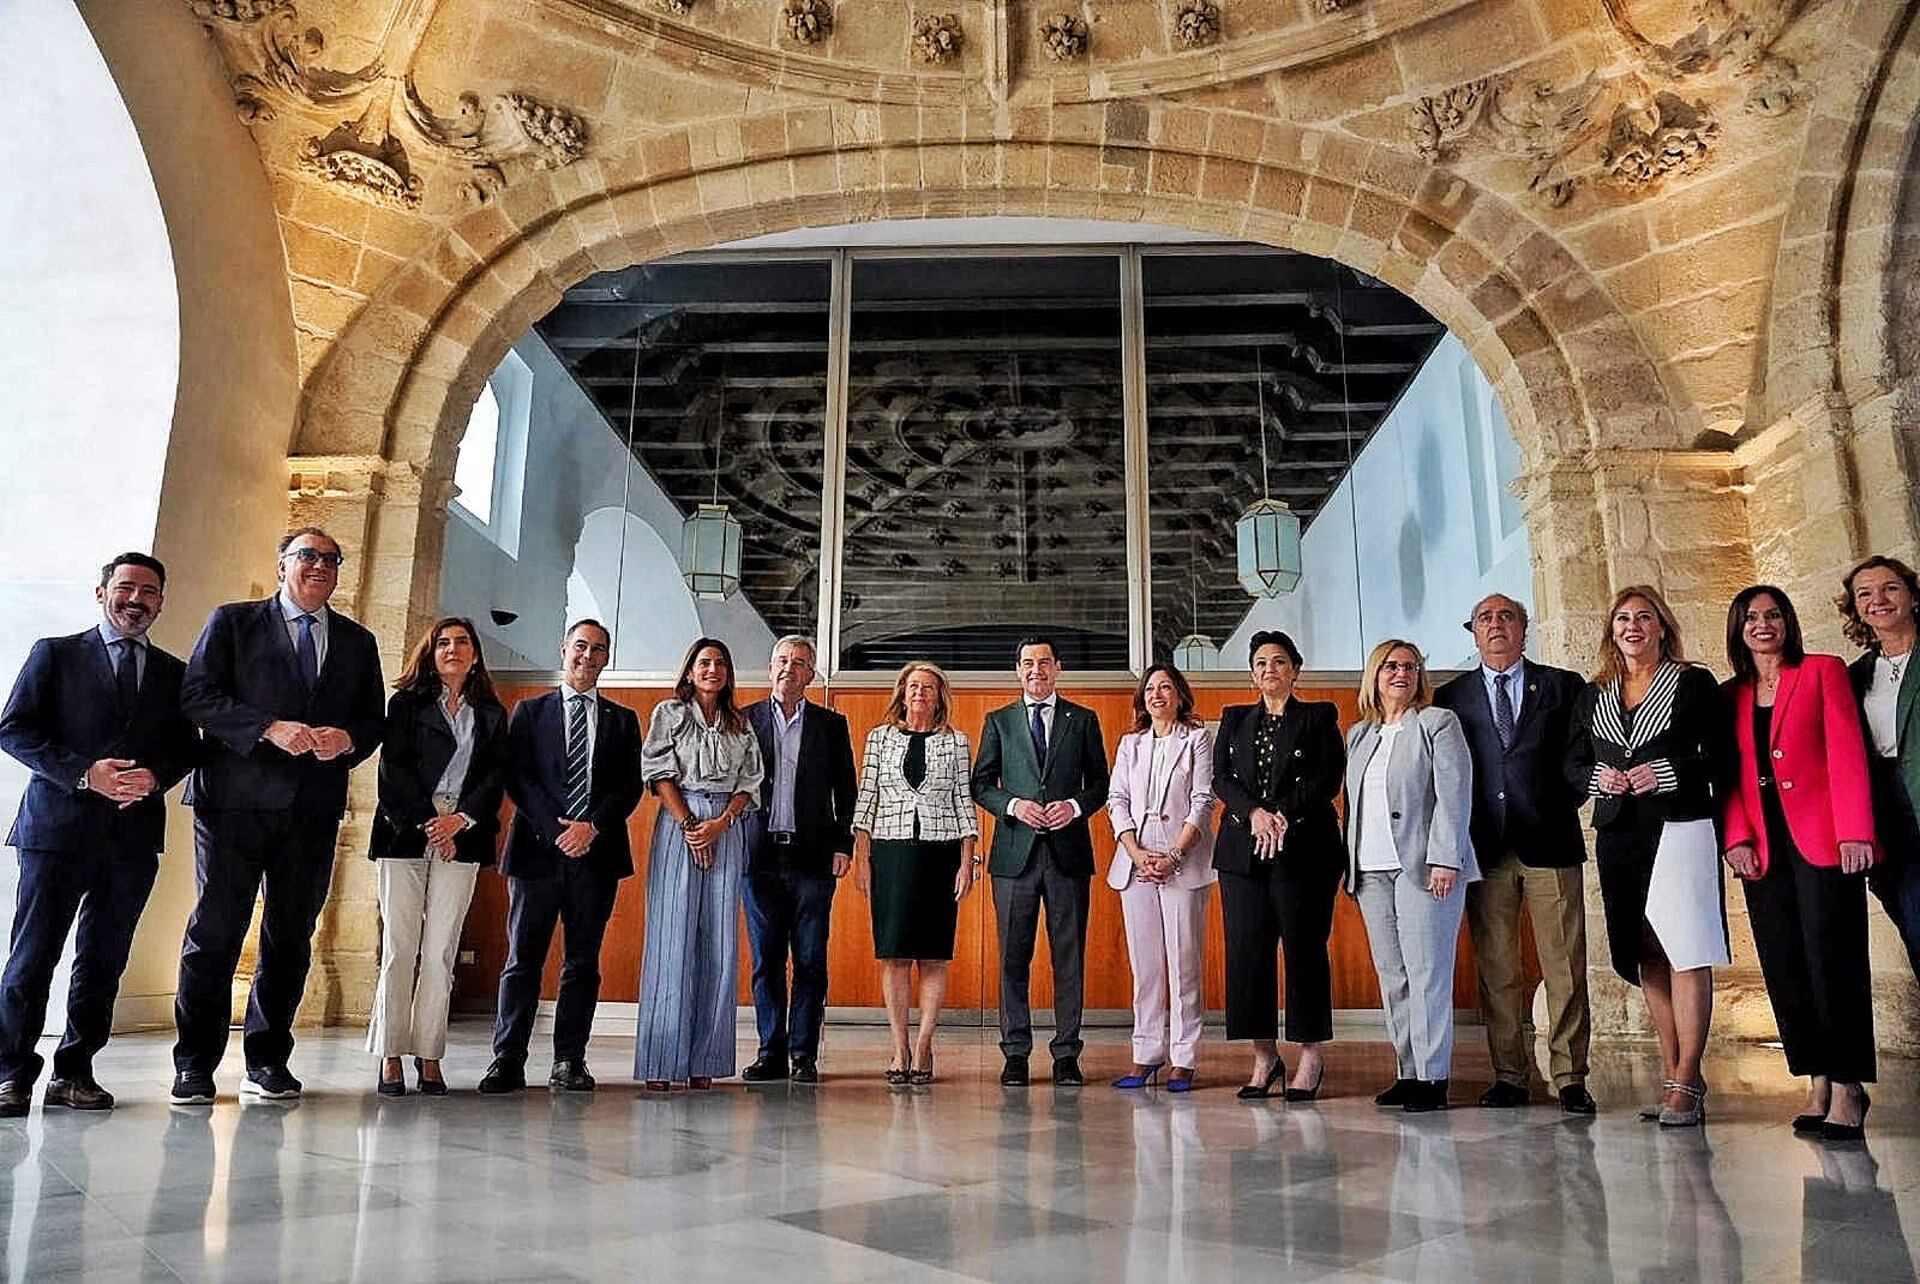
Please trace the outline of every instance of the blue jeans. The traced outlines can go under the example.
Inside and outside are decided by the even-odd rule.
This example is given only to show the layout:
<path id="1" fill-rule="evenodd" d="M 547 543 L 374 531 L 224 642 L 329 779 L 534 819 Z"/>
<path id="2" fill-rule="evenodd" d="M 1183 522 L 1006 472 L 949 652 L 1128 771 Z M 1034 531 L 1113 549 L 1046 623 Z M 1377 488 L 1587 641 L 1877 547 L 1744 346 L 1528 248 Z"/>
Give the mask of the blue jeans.
<path id="1" fill-rule="evenodd" d="M 805 1062 L 816 1061 L 826 999 L 829 922 L 836 881 L 832 876 L 804 873 L 786 867 L 748 872 L 744 885 L 747 928 L 753 957 L 752 982 L 761 1057 Z M 787 974 L 789 956 L 792 962 L 793 979 L 790 1002 Z"/>

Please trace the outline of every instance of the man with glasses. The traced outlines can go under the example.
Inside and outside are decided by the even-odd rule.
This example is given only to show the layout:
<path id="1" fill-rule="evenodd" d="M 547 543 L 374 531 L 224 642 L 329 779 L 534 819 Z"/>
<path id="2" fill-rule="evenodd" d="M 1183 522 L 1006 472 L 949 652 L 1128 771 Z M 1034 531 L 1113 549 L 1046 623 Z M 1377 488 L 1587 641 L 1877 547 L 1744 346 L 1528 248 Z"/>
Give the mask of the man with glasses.
<path id="1" fill-rule="evenodd" d="M 329 607 L 344 559 L 337 541 L 317 527 L 300 527 L 283 538 L 278 548 L 278 593 L 265 600 L 220 605 L 212 614 L 188 662 L 182 689 L 182 709 L 206 733 L 203 761 L 189 785 L 188 802 L 194 806 L 198 899 L 185 931 L 177 992 L 174 1105 L 212 1104 L 215 1071 L 227 1047 L 233 976 L 257 898 L 264 894 L 258 953 L 244 1022 L 245 1093 L 267 1099 L 298 1098 L 302 1086 L 287 1069 L 294 1020 L 310 966 L 311 937 L 329 887 L 339 823 L 347 802 L 348 772 L 376 750 L 384 724 L 384 690 L 376 641 L 368 630 Z"/>

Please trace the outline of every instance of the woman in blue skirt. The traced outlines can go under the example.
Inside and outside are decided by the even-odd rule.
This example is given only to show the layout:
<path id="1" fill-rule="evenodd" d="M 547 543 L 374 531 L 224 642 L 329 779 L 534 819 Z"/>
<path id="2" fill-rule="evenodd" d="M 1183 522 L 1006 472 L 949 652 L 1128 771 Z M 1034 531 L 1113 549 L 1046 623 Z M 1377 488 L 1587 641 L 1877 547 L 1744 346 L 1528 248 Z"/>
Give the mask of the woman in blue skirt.
<path id="1" fill-rule="evenodd" d="M 703 637 L 692 643 L 681 668 L 673 698 L 655 707 L 642 751 L 643 778 L 662 800 L 650 850 L 646 927 L 634 1074 L 651 1091 L 666 1091 L 676 1081 L 698 1090 L 735 1073 L 736 946 L 738 905 L 747 859 L 747 831 L 736 822 L 757 797 L 765 770 L 757 739 L 736 703 L 732 654 L 721 640 Z"/>

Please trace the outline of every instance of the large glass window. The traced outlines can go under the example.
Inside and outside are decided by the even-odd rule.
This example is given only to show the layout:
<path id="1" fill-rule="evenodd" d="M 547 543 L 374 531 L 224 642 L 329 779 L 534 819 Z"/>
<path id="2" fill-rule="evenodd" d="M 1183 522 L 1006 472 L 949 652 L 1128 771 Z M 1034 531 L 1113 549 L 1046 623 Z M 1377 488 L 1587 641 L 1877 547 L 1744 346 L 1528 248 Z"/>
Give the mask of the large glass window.
<path id="1" fill-rule="evenodd" d="M 785 633 L 817 635 L 830 674 L 879 676 L 916 657 L 959 671 L 1005 672 L 1019 636 L 1046 632 L 1075 671 L 1127 672 L 1142 654 L 1190 662 L 1212 644 L 1210 667 L 1239 674 L 1254 630 L 1288 629 L 1315 670 L 1357 669 L 1380 637 L 1411 637 L 1442 667 L 1470 657 L 1465 611 L 1485 591 L 1531 596 L 1526 531 L 1513 486 L 1521 464 L 1496 396 L 1463 347 L 1412 301 L 1366 275 L 1313 256 L 1247 246 L 1113 246 L 960 251 L 779 249 L 698 255 L 599 275 L 579 285 L 517 345 L 491 383 L 499 417 L 478 411 L 455 468 L 473 520 L 448 523 L 440 607 L 476 618 L 496 668 L 551 670 L 566 622 L 591 615 L 613 626 L 615 671 L 643 677 L 672 673 L 695 635 L 722 636 L 751 674 Z M 1285 501 L 1304 525 L 1300 584 L 1279 598 L 1253 598 L 1236 578 L 1236 519 L 1259 498 Z M 738 531 L 732 561 L 698 569 L 690 561 L 689 525 Z"/>
<path id="2" fill-rule="evenodd" d="M 840 667 L 847 670 L 890 669 L 917 657 L 957 669 L 1005 669 L 1020 636 L 1050 634 L 1071 668 L 1125 670 L 1128 666 L 1123 413 L 1118 258 L 1105 255 L 867 260 L 854 263 L 848 390 Z"/>

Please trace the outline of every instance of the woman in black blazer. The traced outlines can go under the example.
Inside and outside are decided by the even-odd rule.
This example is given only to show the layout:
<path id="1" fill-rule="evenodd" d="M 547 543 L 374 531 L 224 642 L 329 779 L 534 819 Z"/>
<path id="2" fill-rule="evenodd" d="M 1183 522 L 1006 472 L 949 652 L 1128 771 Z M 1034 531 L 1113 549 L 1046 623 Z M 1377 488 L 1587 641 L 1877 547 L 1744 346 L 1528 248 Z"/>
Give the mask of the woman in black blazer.
<path id="1" fill-rule="evenodd" d="M 1703 1122 L 1706 1088 L 1700 1066 L 1713 1013 L 1712 966 L 1730 963 L 1717 823 L 1738 765 L 1730 714 L 1718 683 L 1707 669 L 1685 662 L 1677 622 L 1661 595 L 1649 586 L 1633 586 L 1616 595 L 1602 633 L 1599 672 L 1573 709 L 1567 763 L 1568 781 L 1592 797 L 1598 873 L 1613 966 L 1625 980 L 1642 988 L 1663 1055 L 1664 1096 L 1641 1116 L 1671 1128 Z"/>
<path id="2" fill-rule="evenodd" d="M 452 616 L 435 622 L 416 647 L 390 701 L 378 773 L 378 805 L 372 824 L 369 857 L 377 863 L 382 935 L 381 962 L 367 1049 L 383 1058 L 377 1090 L 383 1095 L 404 1095 L 403 1057 L 413 1056 L 421 1093 L 441 1096 L 447 1090 L 438 1065 L 444 1049 L 454 964 L 461 930 L 480 867 L 492 863 L 508 767 L 507 716 L 494 691 L 471 620 Z"/>
<path id="3" fill-rule="evenodd" d="M 1275 949 L 1283 950 L 1286 981 L 1286 1039 L 1302 1046 L 1302 1056 L 1284 1096 L 1289 1100 L 1313 1100 L 1325 1070 L 1321 1046 L 1332 1038 L 1331 972 L 1328 948 L 1337 889 L 1347 861 L 1334 805 L 1344 780 L 1345 752 L 1334 703 L 1295 700 L 1292 693 L 1304 660 L 1287 633 L 1257 632 L 1250 643 L 1250 666 L 1260 702 L 1224 709 L 1214 751 L 1214 793 L 1226 806 L 1213 857 L 1220 884 L 1226 951 L 1226 1036 L 1253 1041 L 1254 1065 L 1242 1098 L 1264 1098 L 1287 1072 L 1277 1047 Z"/>

